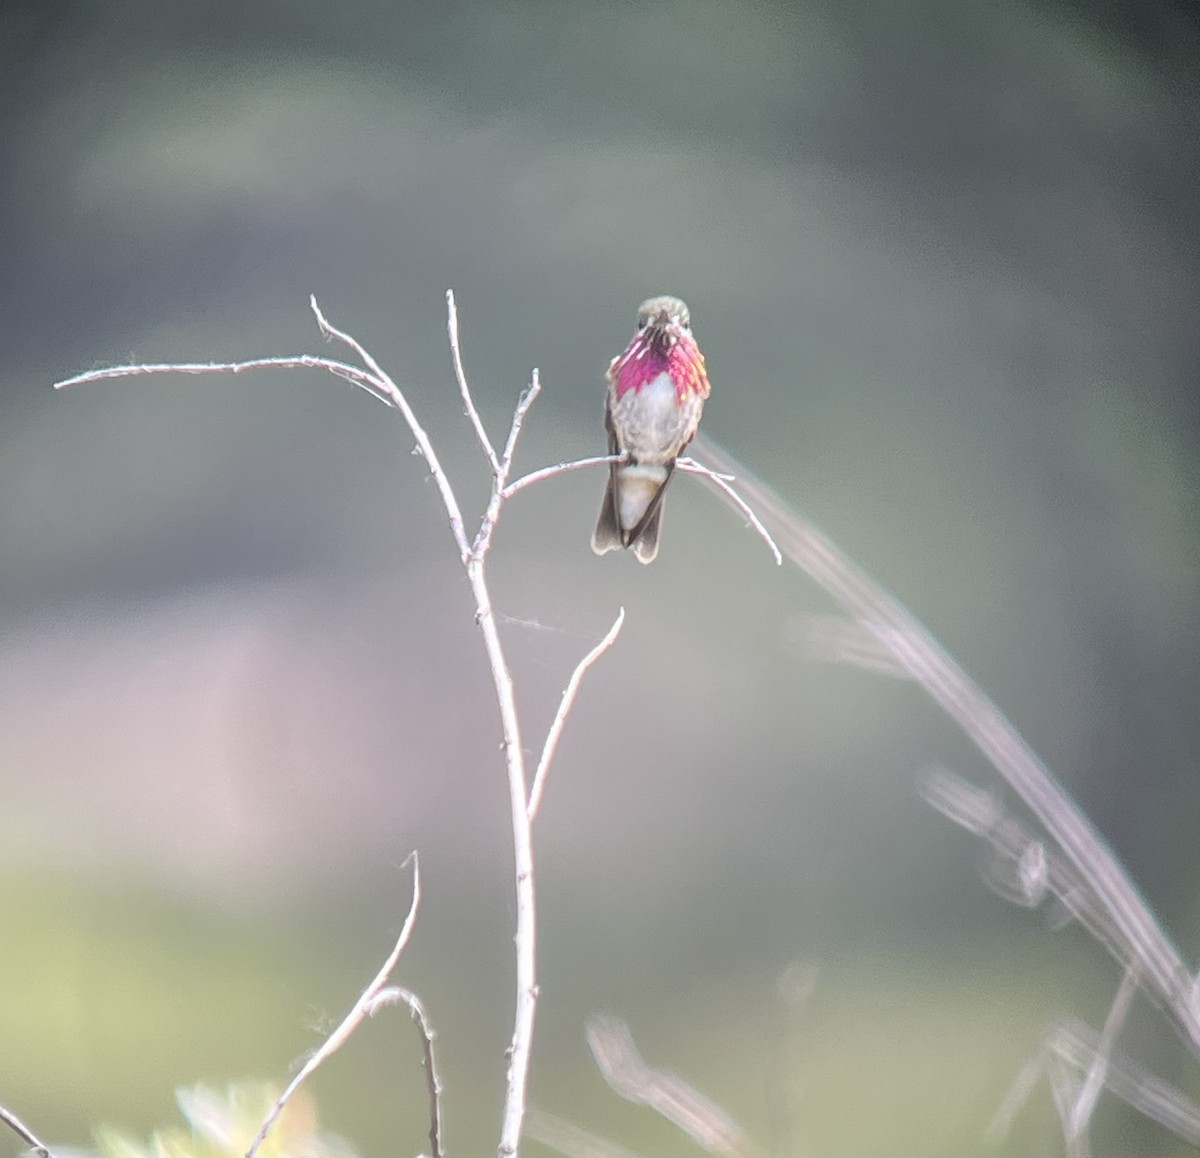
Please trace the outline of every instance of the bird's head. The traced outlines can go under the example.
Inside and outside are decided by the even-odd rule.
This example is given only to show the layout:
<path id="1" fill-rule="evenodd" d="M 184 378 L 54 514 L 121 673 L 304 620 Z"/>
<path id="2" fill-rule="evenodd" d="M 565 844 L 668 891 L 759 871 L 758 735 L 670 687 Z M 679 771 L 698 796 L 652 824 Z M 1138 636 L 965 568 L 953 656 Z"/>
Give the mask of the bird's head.
<path id="1" fill-rule="evenodd" d="M 615 386 L 618 399 L 632 389 L 638 389 L 665 371 L 674 379 L 681 404 L 692 393 L 707 399 L 709 392 L 704 360 L 691 333 L 689 308 L 682 299 L 670 295 L 659 295 L 645 300 L 638 309 L 638 329 L 625 351 L 610 364 L 608 378 Z"/>
<path id="2" fill-rule="evenodd" d="M 641 304 L 638 313 L 638 330 L 643 331 L 650 329 L 666 332 L 675 329 L 690 330 L 690 312 L 686 303 L 676 296 L 660 295 L 648 299 Z"/>

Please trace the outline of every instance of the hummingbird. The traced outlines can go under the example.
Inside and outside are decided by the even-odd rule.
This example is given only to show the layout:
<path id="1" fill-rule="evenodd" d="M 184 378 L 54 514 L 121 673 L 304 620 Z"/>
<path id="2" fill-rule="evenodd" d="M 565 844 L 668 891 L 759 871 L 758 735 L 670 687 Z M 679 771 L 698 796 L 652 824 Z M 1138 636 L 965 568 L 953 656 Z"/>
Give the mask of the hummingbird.
<path id="1" fill-rule="evenodd" d="M 626 348 L 608 367 L 605 415 L 609 454 L 623 456 L 622 461 L 612 463 L 604 499 L 590 545 L 598 556 L 619 548 L 632 548 L 639 562 L 649 564 L 658 554 L 663 496 L 679 455 L 697 434 L 703 406 L 710 393 L 705 361 L 691 333 L 690 311 L 685 301 L 663 294 L 644 301 L 638 311 L 638 329 Z"/>

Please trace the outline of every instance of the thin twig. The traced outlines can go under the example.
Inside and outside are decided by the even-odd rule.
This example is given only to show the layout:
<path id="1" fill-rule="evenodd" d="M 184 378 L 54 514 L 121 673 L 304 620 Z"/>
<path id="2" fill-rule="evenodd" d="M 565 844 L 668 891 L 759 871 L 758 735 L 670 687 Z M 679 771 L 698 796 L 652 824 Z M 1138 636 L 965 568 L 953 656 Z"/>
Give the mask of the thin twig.
<path id="1" fill-rule="evenodd" d="M 1051 1094 L 1063 1133 L 1068 1140 L 1066 1158 L 1090 1158 L 1090 1149 L 1086 1133 L 1072 1138 L 1069 1127 L 1071 1112 L 1078 1099 L 1082 1083 L 1079 1073 L 1058 1055 L 1048 1057 L 1046 1072 Z"/>
<path id="2" fill-rule="evenodd" d="M 763 538 L 779 566 L 782 562 L 781 552 L 762 522 L 750 506 L 730 484 L 736 480 L 736 475 L 716 471 L 689 457 L 682 457 L 676 460 L 676 465 L 681 472 L 697 475 L 707 479 L 727 496 L 730 501 L 740 510 L 754 530 Z M 571 461 L 565 461 L 530 472 L 505 486 L 499 495 L 502 500 L 506 500 L 527 487 L 568 472 L 600 465 L 608 465 L 625 461 L 625 455 L 593 456 Z"/>
<path id="3" fill-rule="evenodd" d="M 246 1154 L 246 1158 L 254 1158 L 271 1127 L 291 1097 L 303 1082 L 325 1061 L 343 1046 L 365 1018 L 371 1015 L 379 998 L 412 935 L 420 902 L 420 879 L 418 854 L 414 850 L 405 861 L 404 866 L 411 862 L 413 875 L 412 896 L 409 910 L 396 943 L 375 977 L 363 991 L 348 1014 L 326 1040 L 307 1060 L 279 1097 L 265 1119 Z M 436 1106 L 437 1098 L 434 1094 L 435 1110 L 431 1127 L 431 1138 L 440 1136 L 440 1111 Z M 435 1149 L 434 1158 L 440 1158 Z"/>
<path id="4" fill-rule="evenodd" d="M 423 1058 L 429 1102 L 431 1158 L 442 1158 L 442 1117 L 440 1097 L 443 1087 L 437 1070 L 434 1043 L 436 1036 L 423 1004 L 414 992 L 399 986 L 391 986 L 379 992 L 365 1011 L 371 1016 L 384 1005 L 400 1002 L 408 1007 L 411 1017 L 421 1036 L 423 1045 Z"/>
<path id="5" fill-rule="evenodd" d="M 494 476 L 499 476 L 501 469 L 500 462 L 476 408 L 468 386 L 460 350 L 458 315 L 455 297 L 453 290 L 446 291 L 447 312 L 447 328 L 455 375 L 458 383 L 464 406 L 464 413 L 470 421 Z"/>
<path id="6" fill-rule="evenodd" d="M 1010 1085 L 984 1133 L 984 1138 L 991 1147 L 998 1147 L 1007 1135 L 1020 1111 L 1028 1103 L 1045 1071 L 1050 1049 L 1049 1038 L 1040 1042 L 1035 1052 L 1027 1058 Z"/>
<path id="7" fill-rule="evenodd" d="M 1119 863 L 1048 769 L 999 710 L 900 603 L 875 584 L 825 536 L 703 434 L 695 442 L 707 461 L 738 475 L 739 484 L 773 532 L 785 554 L 859 621 L 889 628 L 882 636 L 908 674 L 959 727 L 1002 775 L 1087 882 L 1120 938 L 1123 966 L 1136 960 L 1143 983 L 1168 1009 L 1195 1056 L 1200 1056 L 1200 1011 L 1192 1003 L 1193 984 L 1190 970 Z"/>
<path id="8" fill-rule="evenodd" d="M 328 340 L 337 339 L 356 353 L 366 366 L 366 370 L 338 360 L 306 355 L 260 358 L 234 362 L 188 363 L 151 363 L 123 365 L 92 370 L 55 383 L 55 389 L 63 389 L 111 379 L 158 374 L 238 374 L 254 370 L 311 368 L 322 369 L 363 389 L 377 399 L 401 411 L 413 435 L 439 490 L 460 556 L 465 562 L 470 550 L 456 497 L 428 436 L 418 421 L 405 396 L 393 380 L 355 338 L 331 325 L 323 314 L 314 295 L 310 295 L 310 306 L 322 335 Z"/>
<path id="9" fill-rule="evenodd" d="M 1129 952 L 1116 925 L 1082 874 L 1058 852 L 1047 852 L 1043 843 L 1034 839 L 1027 827 L 1006 814 L 995 796 L 944 769 L 934 767 L 920 776 L 919 787 L 925 801 L 952 821 L 985 840 L 993 853 L 984 877 L 991 888 L 1006 901 L 1033 909 L 1050 893 L 1069 917 L 1079 922 L 1117 960 L 1128 958 Z M 1147 995 L 1161 1006 L 1161 997 L 1152 992 Z"/>
<path id="10" fill-rule="evenodd" d="M 1151 1120 L 1160 1124 L 1194 1147 L 1200 1147 L 1200 1106 L 1177 1088 L 1161 1080 L 1145 1066 L 1119 1054 L 1114 1050 L 1108 1054 L 1105 1069 L 1105 1085 L 1111 1093 Z M 1067 1019 L 1059 1023 L 1053 1034 L 1055 1053 L 1079 1070 L 1088 1065 L 1100 1048 L 1100 1038 L 1092 1028 L 1072 1019 Z"/>
<path id="11" fill-rule="evenodd" d="M 499 466 L 499 478 L 503 480 L 500 485 L 501 491 L 508 479 L 517 442 L 526 416 L 541 391 L 540 373 L 535 367 L 532 372 L 530 384 L 520 397 L 516 407 Z"/>
<path id="12" fill-rule="evenodd" d="M 589 1046 L 603 1077 L 620 1096 L 634 1103 L 647 1105 L 669 1121 L 709 1153 L 726 1158 L 750 1158 L 759 1154 L 759 1149 L 728 1114 L 673 1072 L 648 1066 L 641 1058 L 626 1022 L 611 1016 L 597 1016 L 589 1020 L 586 1033 Z"/>
<path id="13" fill-rule="evenodd" d="M 322 313 L 314 295 L 310 295 L 310 306 L 317 320 L 321 333 L 328 339 L 335 339 L 345 344 L 355 352 L 372 373 L 393 405 L 400 410 L 411 432 L 437 486 L 448 516 L 451 529 L 464 563 L 470 550 L 460 509 L 452 487 L 429 438 L 401 390 L 376 361 L 354 337 L 332 326 Z"/>
<path id="14" fill-rule="evenodd" d="M 520 477 L 505 487 L 501 493 L 502 499 L 506 500 L 527 487 L 564 473 L 599 465 L 607 465 L 624 461 L 624 455 L 616 455 L 593 456 L 571 461 L 562 462 L 536 470 Z"/>
<path id="15" fill-rule="evenodd" d="M 562 695 L 558 709 L 547 735 L 533 781 L 527 812 L 530 823 L 535 820 L 540 807 L 547 777 L 567 718 L 586 672 L 600 656 L 612 647 L 622 626 L 625 614 L 622 606 L 612 626 L 604 637 L 577 665 Z"/>
<path id="16" fill-rule="evenodd" d="M 385 385 L 367 371 L 341 361 L 310 355 L 297 355 L 260 358 L 234 362 L 184 363 L 139 363 L 95 369 L 55 383 L 54 389 L 59 390 L 112 379 L 159 374 L 203 375 L 208 374 L 238 374 L 256 370 L 309 368 L 325 370 L 352 383 L 386 404 L 395 405 Z"/>
<path id="17" fill-rule="evenodd" d="M 1137 967 L 1131 967 L 1125 972 L 1102 1029 L 1099 1044 L 1066 1122 L 1068 1150 L 1081 1150 L 1085 1147 L 1087 1128 L 1095 1109 L 1099 1096 L 1106 1084 L 1108 1064 L 1138 986 Z"/>
<path id="18" fill-rule="evenodd" d="M 530 384 L 520 396 L 511 422 L 502 457 L 495 466 L 490 497 L 471 549 L 472 558 L 481 559 L 487 554 L 502 507 L 507 498 L 506 486 L 511 470 L 517 443 L 525 418 L 541 390 L 539 372 L 534 368 Z M 460 382 L 460 388 L 468 399 L 472 396 L 464 377 Z"/>
<path id="19" fill-rule="evenodd" d="M 41 1158 L 53 1158 L 52 1153 L 15 1114 L 0 1105 L 0 1122 L 4 1123 L 26 1142 Z"/>
<path id="20" fill-rule="evenodd" d="M 751 507 L 737 492 L 730 483 L 732 475 L 717 472 L 689 457 L 677 459 L 676 465 L 681 471 L 699 475 L 706 478 L 723 493 L 744 516 L 753 528 L 766 543 L 773 555 L 777 565 L 781 566 L 783 561 L 781 552 L 768 530 Z"/>
<path id="21" fill-rule="evenodd" d="M 1052 1061 L 1082 1071 L 1092 1066 L 1101 1048 L 1101 1036 L 1093 1029 L 1074 1019 L 1060 1019 L 1044 1036 L 1036 1051 L 1021 1069 L 988 1127 L 985 1137 L 991 1146 L 999 1145 L 1009 1130 L 1016 1115 L 1028 1100 L 1041 1077 L 1047 1075 Z M 1151 1120 L 1161 1125 L 1192 1146 L 1200 1146 L 1200 1107 L 1178 1089 L 1162 1081 L 1144 1066 L 1112 1050 L 1106 1053 L 1104 1084 L 1111 1093 Z"/>

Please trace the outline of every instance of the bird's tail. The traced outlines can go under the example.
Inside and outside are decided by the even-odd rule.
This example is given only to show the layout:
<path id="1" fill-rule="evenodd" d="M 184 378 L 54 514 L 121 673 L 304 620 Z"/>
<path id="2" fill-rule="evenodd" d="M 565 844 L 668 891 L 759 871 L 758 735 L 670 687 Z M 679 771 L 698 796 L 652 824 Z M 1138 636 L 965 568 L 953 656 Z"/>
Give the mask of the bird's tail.
<path id="1" fill-rule="evenodd" d="M 626 546 L 619 522 L 615 494 L 615 472 L 610 471 L 602 505 L 591 542 L 592 550 L 599 556 Z"/>
<path id="2" fill-rule="evenodd" d="M 674 462 L 664 466 L 614 466 L 610 474 L 596 527 L 592 537 L 592 550 L 599 555 L 621 548 L 633 548 L 635 556 L 643 564 L 649 564 L 657 556 L 661 522 L 661 507 L 663 491 L 673 472 Z"/>
<path id="3" fill-rule="evenodd" d="M 662 511 L 662 506 L 660 501 L 646 521 L 644 526 L 637 538 L 630 544 L 638 561 L 643 564 L 648 564 L 654 560 L 658 553 Z"/>

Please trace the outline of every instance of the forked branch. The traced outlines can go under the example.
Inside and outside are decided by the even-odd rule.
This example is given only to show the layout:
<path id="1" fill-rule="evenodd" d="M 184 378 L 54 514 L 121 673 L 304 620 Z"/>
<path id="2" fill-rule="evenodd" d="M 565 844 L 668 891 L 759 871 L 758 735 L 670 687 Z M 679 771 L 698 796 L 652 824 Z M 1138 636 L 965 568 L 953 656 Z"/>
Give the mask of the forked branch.
<path id="1" fill-rule="evenodd" d="M 496 694 L 509 792 L 516 905 L 516 999 L 498 1154 L 510 1158 L 518 1151 L 525 1113 L 537 997 L 537 928 L 532 826 L 543 800 L 548 774 L 570 711 L 586 671 L 613 643 L 623 621 L 623 610 L 605 638 L 580 661 L 570 679 L 545 740 L 533 784 L 529 785 L 512 676 L 500 637 L 486 576 L 486 559 L 504 502 L 529 486 L 581 468 L 615 462 L 613 456 L 600 456 L 548 466 L 510 482 L 515 451 L 524 422 L 542 387 L 536 370 L 518 401 L 502 451 L 497 453 L 476 407 L 463 363 L 456 301 L 447 293 L 447 328 L 455 377 L 465 412 L 492 472 L 491 494 L 475 535 L 469 538 L 455 492 L 431 442 L 404 393 L 355 337 L 329 323 L 313 296 L 309 301 L 322 336 L 346 345 L 362 365 L 306 355 L 252 359 L 238 362 L 133 364 L 94 370 L 57 383 L 58 388 L 147 374 L 233 374 L 266 369 L 322 369 L 357 386 L 402 415 L 435 482 L 468 578 Z M 264 1123 L 247 1158 L 251 1158 L 291 1094 L 381 1003 L 404 1001 L 423 1033 L 431 1106 L 431 1144 L 435 1158 L 441 1158 L 440 1086 L 432 1060 L 433 1035 L 419 1000 L 405 989 L 384 987 L 411 931 L 420 894 L 414 853 L 414 897 L 408 920 L 390 959 L 341 1024 L 298 1073 Z M 682 471 L 707 477 L 741 512 L 765 540 L 779 563 L 781 555 L 762 522 L 730 485 L 730 479 L 686 458 L 678 462 Z"/>
<path id="2" fill-rule="evenodd" d="M 440 1085 L 433 1059 L 433 1033 L 419 1000 L 406 990 L 385 988 L 412 935 L 420 903 L 419 855 L 414 851 L 403 863 L 412 864 L 413 886 L 409 911 L 393 948 L 375 977 L 362 992 L 347 1015 L 322 1044 L 306 1061 L 273 1105 L 247 1152 L 246 1158 L 254 1158 L 270 1129 L 294 1093 L 309 1076 L 344 1045 L 362 1022 L 384 1004 L 398 999 L 406 1001 L 424 1039 L 426 1078 L 430 1094 L 430 1138 L 432 1158 L 442 1158 Z"/>

